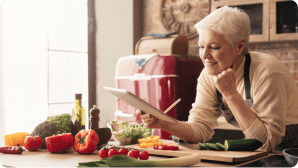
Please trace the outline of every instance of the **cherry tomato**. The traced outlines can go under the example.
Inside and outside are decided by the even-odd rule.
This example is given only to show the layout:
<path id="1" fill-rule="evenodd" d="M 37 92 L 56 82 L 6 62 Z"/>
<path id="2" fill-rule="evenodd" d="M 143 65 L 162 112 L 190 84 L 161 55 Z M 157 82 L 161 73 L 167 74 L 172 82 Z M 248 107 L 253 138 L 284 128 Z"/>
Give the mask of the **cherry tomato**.
<path id="1" fill-rule="evenodd" d="M 111 146 L 107 149 L 111 150 L 109 149 L 115 149 L 113 148 L 115 147 Z"/>
<path id="2" fill-rule="evenodd" d="M 108 153 L 108 157 L 114 156 L 119 154 L 117 150 L 115 149 L 110 149 Z"/>
<path id="3" fill-rule="evenodd" d="M 142 160 L 148 160 L 149 156 L 149 153 L 146 151 L 141 151 L 139 155 L 139 159 Z"/>
<path id="4" fill-rule="evenodd" d="M 139 152 L 136 150 L 132 150 L 130 151 L 129 151 L 127 155 L 136 159 L 139 157 Z"/>
<path id="5" fill-rule="evenodd" d="M 104 158 L 108 157 L 109 150 L 105 148 L 102 148 L 99 152 L 99 156 L 102 158 Z"/>
<path id="6" fill-rule="evenodd" d="M 139 154 L 140 153 L 139 150 L 135 149 L 131 149 L 134 150 Z"/>
<path id="7" fill-rule="evenodd" d="M 24 140 L 24 146 L 27 150 L 31 151 L 35 151 L 41 148 L 42 144 L 42 138 L 39 136 L 27 136 Z"/>
<path id="8" fill-rule="evenodd" d="M 129 151 L 127 148 L 121 148 L 119 151 L 119 155 L 127 155 Z"/>

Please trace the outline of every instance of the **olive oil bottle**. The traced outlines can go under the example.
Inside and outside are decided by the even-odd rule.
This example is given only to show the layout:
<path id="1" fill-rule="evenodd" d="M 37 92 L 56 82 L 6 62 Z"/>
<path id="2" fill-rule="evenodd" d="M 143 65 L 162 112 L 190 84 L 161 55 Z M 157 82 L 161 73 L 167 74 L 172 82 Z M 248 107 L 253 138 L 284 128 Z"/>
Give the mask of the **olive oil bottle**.
<path id="1" fill-rule="evenodd" d="M 79 127 L 79 130 L 84 129 L 85 129 L 85 110 L 82 106 L 82 94 L 75 94 L 75 106 L 72 110 L 72 120 L 74 124 L 78 129 Z"/>

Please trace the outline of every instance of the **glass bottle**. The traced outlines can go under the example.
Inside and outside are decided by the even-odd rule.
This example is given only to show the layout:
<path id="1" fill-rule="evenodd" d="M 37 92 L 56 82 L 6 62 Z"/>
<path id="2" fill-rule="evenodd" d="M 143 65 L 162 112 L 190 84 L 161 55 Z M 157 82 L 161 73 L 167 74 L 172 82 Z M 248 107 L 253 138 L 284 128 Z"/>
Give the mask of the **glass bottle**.
<path id="1" fill-rule="evenodd" d="M 82 104 L 81 100 L 82 98 L 82 94 L 75 94 L 75 106 L 72 110 L 72 120 L 75 126 L 76 126 L 80 129 L 84 129 L 85 127 L 85 110 L 82 106 L 81 104 Z"/>

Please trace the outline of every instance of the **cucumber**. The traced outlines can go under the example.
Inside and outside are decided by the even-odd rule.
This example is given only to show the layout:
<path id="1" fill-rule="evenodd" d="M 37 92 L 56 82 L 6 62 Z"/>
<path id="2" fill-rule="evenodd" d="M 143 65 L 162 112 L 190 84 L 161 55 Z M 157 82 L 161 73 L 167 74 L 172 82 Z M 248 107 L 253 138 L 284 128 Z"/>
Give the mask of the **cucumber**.
<path id="1" fill-rule="evenodd" d="M 214 145 L 218 148 L 218 149 L 222 151 L 226 150 L 225 146 L 222 144 L 218 142 Z"/>
<path id="2" fill-rule="evenodd" d="M 243 139 L 241 140 L 225 140 L 225 141 L 224 145 L 227 150 L 230 151 L 253 151 L 259 148 L 264 144 L 258 140 L 254 139 Z"/>
<path id="3" fill-rule="evenodd" d="M 198 145 L 200 150 L 206 150 L 207 148 L 203 143 L 199 142 Z"/>
<path id="4" fill-rule="evenodd" d="M 207 143 L 207 145 L 206 145 L 209 150 L 212 150 L 219 151 L 220 149 L 216 147 L 214 143 Z"/>

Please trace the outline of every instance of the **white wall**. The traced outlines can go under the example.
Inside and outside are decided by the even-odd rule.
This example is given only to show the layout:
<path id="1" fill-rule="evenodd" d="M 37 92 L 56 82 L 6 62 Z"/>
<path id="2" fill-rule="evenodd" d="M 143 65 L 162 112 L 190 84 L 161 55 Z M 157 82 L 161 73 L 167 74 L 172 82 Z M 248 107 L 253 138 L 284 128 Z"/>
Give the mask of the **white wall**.
<path id="1" fill-rule="evenodd" d="M 5 124 L 4 115 L 3 110 L 4 112 L 4 105 L 3 101 L 0 101 L 0 146 L 4 146 L 4 138 L 1 137 L 4 137 Z M 2 42 L 2 37 L 3 33 L 2 30 L 2 26 L 0 26 L 0 80 L 0 81 L 4 80 L 2 79 L 3 73 L 3 61 L 1 55 L 3 55 Z M 0 100 L 3 100 L 3 86 L 2 82 L 0 82 Z M 0 6 L 0 25 L 2 24 L 2 9 Z"/>
<path id="2" fill-rule="evenodd" d="M 96 71 L 97 75 L 96 84 L 97 93 L 96 98 L 96 103 L 100 111 L 100 127 L 106 127 L 107 122 L 110 122 L 115 119 L 114 113 L 116 109 L 116 100 L 114 96 L 103 90 L 103 86 L 115 87 L 115 74 L 116 64 L 119 58 L 123 56 L 127 56 L 133 54 L 133 0 L 95 0 L 96 24 L 97 29 L 96 32 Z"/>

